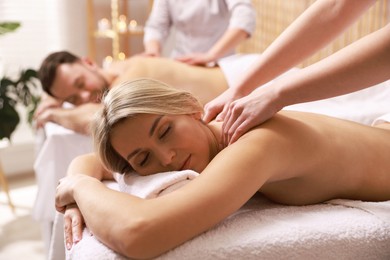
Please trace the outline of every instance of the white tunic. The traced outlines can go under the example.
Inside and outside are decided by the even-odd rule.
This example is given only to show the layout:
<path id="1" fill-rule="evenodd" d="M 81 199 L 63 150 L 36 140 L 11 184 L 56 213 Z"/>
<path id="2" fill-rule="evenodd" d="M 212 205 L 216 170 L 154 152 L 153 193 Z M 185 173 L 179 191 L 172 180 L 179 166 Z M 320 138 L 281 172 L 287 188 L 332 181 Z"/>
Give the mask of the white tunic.
<path id="1" fill-rule="evenodd" d="M 250 0 L 154 0 L 153 8 L 146 24 L 145 29 L 144 42 L 155 40 L 159 41 L 162 45 L 170 32 L 172 26 L 175 30 L 175 40 L 171 57 L 176 57 L 180 55 L 192 53 L 202 53 L 206 52 L 214 45 L 227 29 L 235 28 L 245 30 L 250 36 L 255 28 L 255 17 L 256 15 Z M 233 49 L 231 52 L 226 54 L 226 56 L 234 53 Z"/>

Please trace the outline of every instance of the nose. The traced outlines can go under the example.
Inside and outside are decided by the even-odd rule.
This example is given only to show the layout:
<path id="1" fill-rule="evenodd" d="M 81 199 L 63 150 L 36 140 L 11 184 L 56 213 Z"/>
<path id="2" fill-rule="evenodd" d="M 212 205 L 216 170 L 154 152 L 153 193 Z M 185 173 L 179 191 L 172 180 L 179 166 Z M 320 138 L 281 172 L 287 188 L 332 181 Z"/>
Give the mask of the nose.
<path id="1" fill-rule="evenodd" d="M 165 148 L 162 148 L 157 151 L 157 155 L 162 166 L 166 167 L 172 164 L 173 161 L 176 155 L 176 152 L 172 149 L 167 147 L 163 147 Z"/>
<path id="2" fill-rule="evenodd" d="M 84 104 L 85 103 L 92 101 L 91 100 L 91 91 L 85 90 L 81 90 L 79 94 L 80 98 Z"/>

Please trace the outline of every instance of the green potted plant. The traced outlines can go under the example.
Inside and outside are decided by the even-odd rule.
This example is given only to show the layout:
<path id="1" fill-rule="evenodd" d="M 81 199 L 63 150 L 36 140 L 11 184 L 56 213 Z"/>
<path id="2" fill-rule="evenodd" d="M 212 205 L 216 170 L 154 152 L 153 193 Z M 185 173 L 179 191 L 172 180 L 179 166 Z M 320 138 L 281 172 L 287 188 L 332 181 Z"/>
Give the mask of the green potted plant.
<path id="1" fill-rule="evenodd" d="M 38 104 L 40 98 L 39 90 L 40 86 L 40 82 L 37 76 L 37 72 L 33 69 L 28 69 L 20 72 L 16 80 L 6 76 L 0 77 L 0 140 L 5 138 L 10 140 L 12 133 L 14 132 L 20 121 L 20 117 L 16 107 L 18 105 L 23 105 L 27 110 L 27 114 L 28 122 L 31 123 L 32 121 L 33 114 Z M 14 31 L 21 25 L 17 22 L 7 22 L 1 23 L 0 21 L 0 35 Z"/>

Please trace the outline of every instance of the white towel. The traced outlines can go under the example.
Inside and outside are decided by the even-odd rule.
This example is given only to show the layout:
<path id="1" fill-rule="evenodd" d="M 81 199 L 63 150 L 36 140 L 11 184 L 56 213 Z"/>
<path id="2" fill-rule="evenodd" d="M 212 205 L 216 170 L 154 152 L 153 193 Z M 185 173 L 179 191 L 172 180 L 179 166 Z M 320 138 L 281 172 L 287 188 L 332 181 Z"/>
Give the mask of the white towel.
<path id="1" fill-rule="evenodd" d="M 383 221 L 388 223 L 390 226 L 390 199 L 389 201 L 377 202 L 366 202 L 355 200 L 338 199 L 334 199 L 334 200 L 327 201 L 326 203 L 334 205 L 340 205 L 353 208 L 359 209 L 367 212 L 375 216 Z"/>
<path id="2" fill-rule="evenodd" d="M 371 214 L 356 208 L 327 204 L 321 204 L 297 207 L 275 204 L 258 195 L 253 198 L 238 211 L 213 228 L 199 236 L 160 256 L 156 260 L 170 260 L 174 259 L 199 260 L 245 259 L 249 260 L 266 259 L 291 259 L 295 260 L 306 259 L 318 259 L 322 260 L 335 259 L 390 259 L 390 226 Z M 98 241 L 94 236 L 90 237 L 85 230 L 83 238 L 71 251 L 67 251 L 67 259 L 80 260 L 100 259 L 121 260 L 127 259 L 112 251 Z"/>
<path id="3" fill-rule="evenodd" d="M 190 170 L 186 170 L 182 171 L 176 171 L 159 173 L 147 176 L 141 176 L 135 173 L 121 174 L 115 173 L 114 176 L 119 185 L 119 190 L 138 197 L 148 199 L 153 198 L 164 195 L 177 189 L 178 189 L 199 175 L 197 172 Z"/>
<path id="4" fill-rule="evenodd" d="M 381 116 L 374 120 L 375 121 L 371 124 L 374 126 L 380 124 L 386 123 L 390 123 L 390 113 L 386 113 L 388 114 L 385 114 Z"/>

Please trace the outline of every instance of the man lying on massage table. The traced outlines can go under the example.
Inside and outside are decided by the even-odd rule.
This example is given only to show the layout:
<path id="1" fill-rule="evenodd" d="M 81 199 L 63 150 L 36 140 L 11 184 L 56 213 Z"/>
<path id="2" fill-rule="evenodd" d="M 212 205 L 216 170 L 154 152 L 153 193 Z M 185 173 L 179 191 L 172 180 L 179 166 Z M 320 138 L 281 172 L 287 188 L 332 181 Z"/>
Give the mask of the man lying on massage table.
<path id="1" fill-rule="evenodd" d="M 114 62 L 106 69 L 102 68 L 87 58 L 81 58 L 65 51 L 50 54 L 43 60 L 38 74 L 44 90 L 49 95 L 45 95 L 35 115 L 35 119 L 38 127 L 42 126 L 47 122 L 53 122 L 80 133 L 89 134 L 89 125 L 96 110 L 100 106 L 99 102 L 102 94 L 105 90 L 121 82 L 138 78 L 151 78 L 163 81 L 177 88 L 189 91 L 193 94 L 204 104 L 213 99 L 227 89 L 228 85 L 224 75 L 219 67 L 209 67 L 192 66 L 166 58 L 150 58 L 138 56 L 134 56 L 126 60 Z M 75 107 L 66 109 L 61 106 L 64 101 L 75 105 Z"/>

